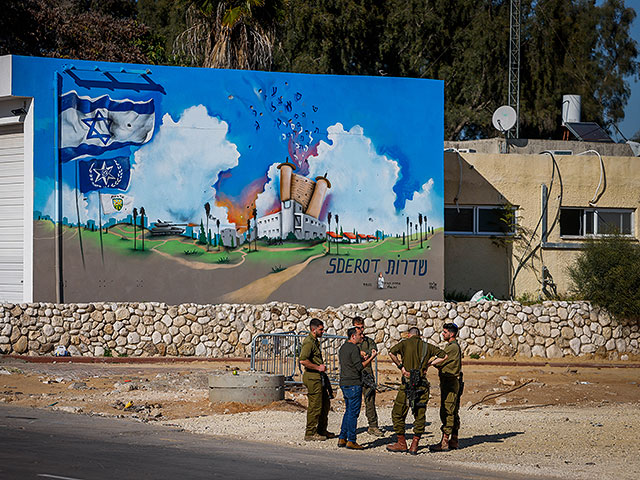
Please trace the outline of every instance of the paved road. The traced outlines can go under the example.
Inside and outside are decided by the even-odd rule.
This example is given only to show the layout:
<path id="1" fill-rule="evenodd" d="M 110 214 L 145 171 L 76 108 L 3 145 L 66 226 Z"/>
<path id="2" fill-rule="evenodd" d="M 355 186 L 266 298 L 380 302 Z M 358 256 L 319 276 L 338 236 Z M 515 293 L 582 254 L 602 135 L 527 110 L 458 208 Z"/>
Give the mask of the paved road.
<path id="1" fill-rule="evenodd" d="M 190 434 L 181 430 L 124 420 L 80 415 L 10 406 L 0 406 L 0 479 L 83 479 L 217 479 L 280 479 L 284 478 L 364 480 L 383 478 L 390 479 L 520 479 L 525 477 L 507 475 L 503 472 L 492 474 L 485 471 L 462 470 L 458 467 L 437 465 L 423 455 L 412 457 L 400 454 L 396 457 L 381 456 L 366 452 L 338 451 L 317 451 Z"/>

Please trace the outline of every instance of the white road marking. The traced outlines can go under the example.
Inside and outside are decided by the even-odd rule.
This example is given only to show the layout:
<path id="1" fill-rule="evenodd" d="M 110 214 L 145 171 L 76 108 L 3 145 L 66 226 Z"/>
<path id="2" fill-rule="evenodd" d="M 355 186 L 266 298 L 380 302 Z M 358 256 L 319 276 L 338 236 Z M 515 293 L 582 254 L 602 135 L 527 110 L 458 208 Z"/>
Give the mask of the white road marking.
<path id="1" fill-rule="evenodd" d="M 83 480 L 78 478 L 70 477 L 60 476 L 48 474 L 39 474 L 36 476 L 40 477 L 44 477 L 53 479 L 64 480 Z"/>

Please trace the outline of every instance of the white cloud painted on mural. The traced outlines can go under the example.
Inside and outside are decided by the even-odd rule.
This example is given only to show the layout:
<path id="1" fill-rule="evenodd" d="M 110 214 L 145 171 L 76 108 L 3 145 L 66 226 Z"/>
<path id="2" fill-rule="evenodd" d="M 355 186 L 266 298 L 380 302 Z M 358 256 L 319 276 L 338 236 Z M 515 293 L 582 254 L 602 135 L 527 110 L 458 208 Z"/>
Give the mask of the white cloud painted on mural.
<path id="1" fill-rule="evenodd" d="M 94 219 L 97 226 L 99 213 L 98 206 L 98 192 L 91 192 L 84 194 L 78 192 L 78 207 L 76 210 L 76 199 L 75 188 L 72 188 L 66 184 L 63 184 L 62 193 L 62 216 L 67 218 L 68 223 L 76 225 L 79 222 L 77 216 L 80 215 L 80 223 L 85 224 L 88 219 Z M 55 189 L 48 199 L 42 212 L 52 218 L 56 220 L 57 204 L 58 198 Z"/>
<path id="2" fill-rule="evenodd" d="M 183 112 L 178 121 L 174 121 L 168 113 L 164 115 L 159 130 L 151 141 L 136 151 L 129 194 L 134 195 L 136 206 L 144 206 L 151 223 L 158 219 L 183 223 L 190 222 L 199 223 L 200 219 L 204 219 L 204 203 L 209 202 L 211 206 L 211 215 L 221 220 L 221 224 L 227 224 L 227 208 L 214 206 L 215 189 L 212 185 L 217 181 L 219 173 L 238 164 L 239 153 L 235 145 L 226 139 L 228 128 L 227 123 L 209 115 L 205 107 L 199 105 L 188 108 Z"/>
<path id="3" fill-rule="evenodd" d="M 268 180 L 266 184 L 263 192 L 259 194 L 256 200 L 256 207 L 259 217 L 264 216 L 279 200 L 280 193 L 279 190 L 279 179 L 280 171 L 278 168 L 278 164 L 272 164 L 267 173 Z"/>
<path id="4" fill-rule="evenodd" d="M 405 208 L 398 213 L 394 206 L 396 195 L 392 189 L 399 179 L 400 170 L 396 161 L 376 152 L 372 141 L 364 135 L 363 129 L 359 126 L 352 127 L 349 131 L 345 131 L 343 126 L 339 123 L 328 128 L 328 135 L 333 144 L 321 142 L 318 148 L 318 156 L 309 158 L 310 178 L 327 174 L 332 186 L 329 192 L 331 196 L 330 210 L 340 218 L 340 224 L 344 230 L 372 234 L 379 228 L 388 233 L 400 233 L 406 230 L 406 214 L 414 224 L 420 213 L 428 217 L 430 226 L 442 227 L 442 216 L 438 211 L 442 200 L 433 193 L 433 179 L 428 179 L 406 204 Z M 279 194 L 276 180 L 279 174 L 276 165 L 272 165 L 269 171 L 269 181 L 264 192 L 258 198 L 257 205 L 267 208 Z"/>

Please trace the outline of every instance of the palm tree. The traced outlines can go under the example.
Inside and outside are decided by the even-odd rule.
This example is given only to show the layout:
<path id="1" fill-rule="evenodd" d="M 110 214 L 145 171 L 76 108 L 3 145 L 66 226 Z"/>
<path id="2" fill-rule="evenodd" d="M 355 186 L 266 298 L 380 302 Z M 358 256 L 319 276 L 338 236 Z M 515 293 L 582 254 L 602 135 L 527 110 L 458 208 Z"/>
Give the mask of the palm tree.
<path id="1" fill-rule="evenodd" d="M 338 214 L 335 215 L 336 229 L 336 235 L 338 235 L 338 230 L 339 218 Z M 337 238 L 336 240 L 336 249 L 338 256 L 339 254 L 339 243 Z"/>
<path id="2" fill-rule="evenodd" d="M 216 219 L 217 235 L 216 241 L 218 246 L 218 251 L 220 251 L 220 242 L 221 244 L 220 237 L 220 220 L 218 219 Z"/>
<path id="3" fill-rule="evenodd" d="M 423 218 L 425 226 L 425 232 L 424 239 L 427 240 L 428 236 L 428 228 L 427 215 L 424 215 Z"/>
<path id="4" fill-rule="evenodd" d="M 410 244 L 409 246 L 410 240 L 410 221 L 408 215 L 406 219 L 407 225 L 407 247 L 408 251 L 410 248 Z"/>
<path id="5" fill-rule="evenodd" d="M 133 228 L 134 246 L 134 250 L 136 250 L 136 227 L 138 212 L 137 208 L 134 207 L 133 210 Z"/>
<path id="6" fill-rule="evenodd" d="M 142 251 L 144 251 L 144 223 L 145 211 L 144 207 L 141 207 L 140 209 L 141 221 L 141 230 L 142 238 L 141 236 L 142 242 Z"/>
<path id="7" fill-rule="evenodd" d="M 173 53 L 187 58 L 191 64 L 211 68 L 227 68 L 261 70 L 271 70 L 278 12 L 282 9 L 282 0 L 188 0 L 189 6 L 186 13 L 187 29 L 176 38 Z"/>
<path id="8" fill-rule="evenodd" d="M 419 213 L 418 220 L 419 220 L 420 230 L 420 247 L 422 250 L 423 246 L 422 231 L 422 227 L 423 217 L 421 213 Z"/>
<path id="9" fill-rule="evenodd" d="M 258 235 L 257 216 L 257 208 L 254 206 L 252 213 L 254 220 L 255 233 L 254 238 L 254 250 L 257 251 L 257 241 Z"/>
<path id="10" fill-rule="evenodd" d="M 210 216 L 211 208 L 209 202 L 204 203 L 204 207 L 206 215 L 206 220 L 207 220 L 206 224 L 207 232 L 209 232 L 209 230 L 208 225 Z M 210 243 L 209 239 L 208 238 L 207 245 L 207 252 L 209 251 Z"/>
<path id="11" fill-rule="evenodd" d="M 330 212 L 329 211 L 327 216 L 328 224 L 328 232 L 332 231 L 331 230 L 331 227 L 332 213 Z M 330 253 L 330 237 L 331 236 L 327 235 L 328 249 L 328 253 Z"/>

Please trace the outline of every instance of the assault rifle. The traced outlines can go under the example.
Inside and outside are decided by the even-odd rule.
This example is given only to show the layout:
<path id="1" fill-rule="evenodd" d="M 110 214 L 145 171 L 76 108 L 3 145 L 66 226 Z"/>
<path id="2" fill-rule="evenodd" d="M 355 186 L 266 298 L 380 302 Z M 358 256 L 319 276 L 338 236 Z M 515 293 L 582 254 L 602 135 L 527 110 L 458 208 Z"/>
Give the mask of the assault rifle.
<path id="1" fill-rule="evenodd" d="M 328 396 L 331 400 L 332 399 L 334 398 L 334 394 L 332 386 L 329 378 L 326 372 L 320 372 L 322 389 L 327 391 Z"/>
<path id="2" fill-rule="evenodd" d="M 413 369 L 409 371 L 410 377 L 407 379 L 403 376 L 403 382 L 405 386 L 405 392 L 408 404 L 415 418 L 419 409 L 426 407 L 425 403 L 420 402 L 421 397 L 426 393 L 426 388 L 428 385 L 422 376 L 420 369 Z"/>

